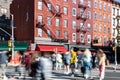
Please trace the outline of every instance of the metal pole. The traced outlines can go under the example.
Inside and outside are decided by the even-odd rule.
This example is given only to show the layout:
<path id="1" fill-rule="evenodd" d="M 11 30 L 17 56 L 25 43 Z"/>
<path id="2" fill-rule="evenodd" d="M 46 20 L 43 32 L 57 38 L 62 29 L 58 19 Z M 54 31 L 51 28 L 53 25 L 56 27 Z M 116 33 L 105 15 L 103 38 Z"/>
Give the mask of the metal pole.
<path id="1" fill-rule="evenodd" d="M 12 33 L 12 38 L 11 36 L 12 44 L 12 59 L 14 63 L 14 17 L 12 13 L 11 15 L 11 21 Z"/>
<path id="2" fill-rule="evenodd" d="M 116 72 L 117 62 L 117 46 L 115 44 L 115 70 Z"/>

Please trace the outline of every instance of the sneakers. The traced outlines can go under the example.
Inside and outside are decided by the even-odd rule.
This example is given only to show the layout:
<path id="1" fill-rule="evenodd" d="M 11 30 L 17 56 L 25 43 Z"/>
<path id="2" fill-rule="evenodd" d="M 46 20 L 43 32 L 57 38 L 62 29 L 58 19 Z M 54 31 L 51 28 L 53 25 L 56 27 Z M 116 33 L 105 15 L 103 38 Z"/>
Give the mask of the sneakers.
<path id="1" fill-rule="evenodd" d="M 88 73 L 87 75 L 86 73 L 84 76 L 85 79 L 88 79 L 89 77 Z"/>

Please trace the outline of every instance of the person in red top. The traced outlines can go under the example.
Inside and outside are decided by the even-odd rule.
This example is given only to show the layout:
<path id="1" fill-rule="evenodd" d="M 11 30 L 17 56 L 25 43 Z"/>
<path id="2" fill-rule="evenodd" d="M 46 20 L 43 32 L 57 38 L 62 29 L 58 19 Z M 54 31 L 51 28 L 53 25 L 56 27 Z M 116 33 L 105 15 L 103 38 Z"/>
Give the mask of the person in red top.
<path id="1" fill-rule="evenodd" d="M 31 56 L 28 54 L 26 54 L 25 57 L 25 66 L 26 70 L 29 70 L 30 66 L 30 62 Z"/>

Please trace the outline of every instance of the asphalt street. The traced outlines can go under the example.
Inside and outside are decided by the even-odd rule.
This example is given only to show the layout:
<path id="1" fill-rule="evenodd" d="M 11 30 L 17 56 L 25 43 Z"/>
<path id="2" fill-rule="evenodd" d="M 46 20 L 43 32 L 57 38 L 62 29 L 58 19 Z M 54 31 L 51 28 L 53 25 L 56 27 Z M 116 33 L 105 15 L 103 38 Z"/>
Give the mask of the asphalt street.
<path id="1" fill-rule="evenodd" d="M 7 78 L 6 76 L 4 79 L 0 78 L 0 80 L 35 80 L 33 79 L 32 78 L 28 76 L 28 72 L 26 71 L 25 70 L 23 66 L 21 68 L 20 66 L 21 75 L 19 72 L 15 72 L 15 68 L 11 66 L 10 66 L 6 68 L 5 67 L 6 73 Z M 76 73 L 74 77 L 70 76 L 69 74 L 65 74 L 64 71 L 64 70 L 60 71 L 52 71 L 52 76 L 50 80 L 85 80 L 80 72 L 81 71 L 76 71 Z M 106 69 L 106 73 L 105 78 L 104 80 L 120 80 L 120 70 L 116 70 L 116 71 L 113 69 Z M 99 80 L 99 76 L 98 78 L 99 74 L 99 72 L 96 68 L 95 70 L 91 70 L 90 76 L 91 74 L 91 77 L 87 80 Z"/>

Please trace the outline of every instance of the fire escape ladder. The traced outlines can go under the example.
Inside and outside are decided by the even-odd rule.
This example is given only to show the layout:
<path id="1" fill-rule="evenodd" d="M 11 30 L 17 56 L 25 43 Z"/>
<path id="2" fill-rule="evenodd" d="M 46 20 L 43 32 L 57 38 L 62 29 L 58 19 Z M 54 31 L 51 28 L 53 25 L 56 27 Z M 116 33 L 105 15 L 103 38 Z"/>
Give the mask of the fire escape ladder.
<path id="1" fill-rule="evenodd" d="M 43 0 L 44 3 L 47 7 L 48 9 L 49 7 L 47 3 L 51 3 L 51 8 L 52 6 L 51 10 L 51 13 L 56 16 L 60 17 L 62 13 L 59 11 L 58 13 L 54 5 L 53 4 L 52 0 Z"/>

